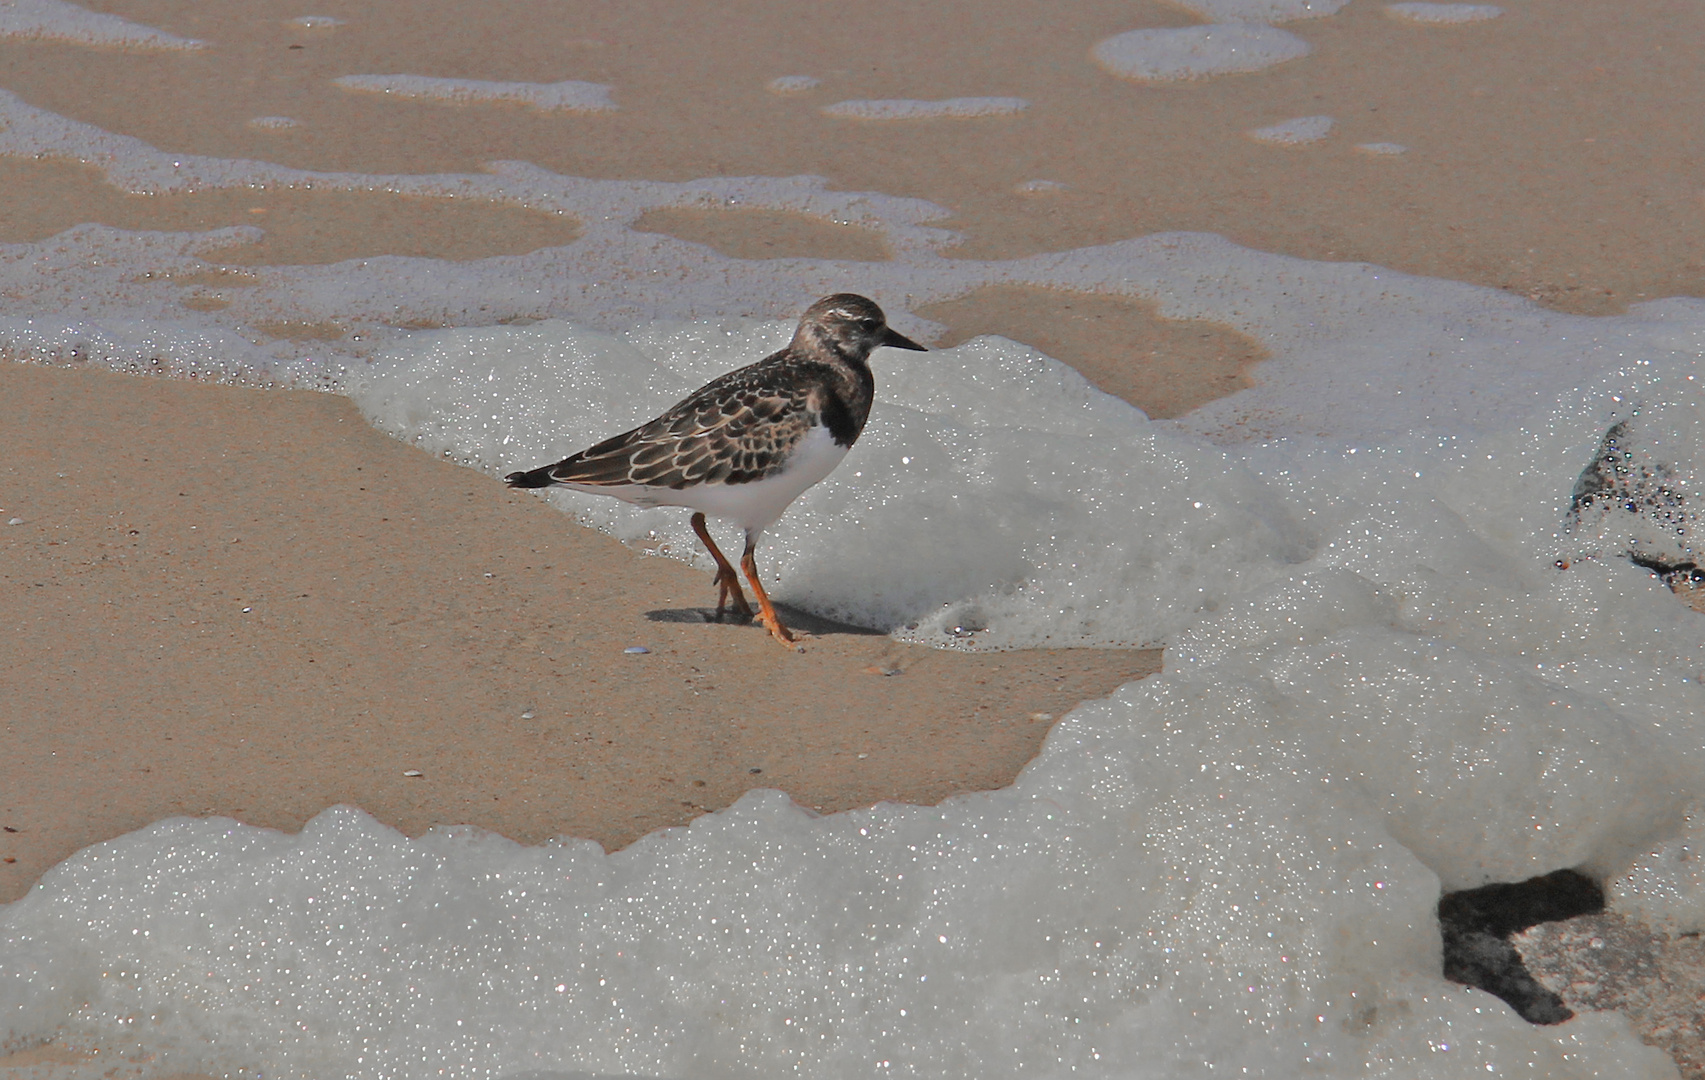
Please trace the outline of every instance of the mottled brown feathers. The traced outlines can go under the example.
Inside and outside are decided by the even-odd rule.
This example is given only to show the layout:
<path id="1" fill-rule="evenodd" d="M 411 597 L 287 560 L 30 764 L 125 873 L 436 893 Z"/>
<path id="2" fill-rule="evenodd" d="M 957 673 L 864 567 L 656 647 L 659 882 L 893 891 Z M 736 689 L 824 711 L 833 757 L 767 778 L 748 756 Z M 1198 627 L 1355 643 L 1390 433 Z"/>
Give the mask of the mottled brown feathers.
<path id="1" fill-rule="evenodd" d="M 882 345 L 921 351 L 922 347 L 890 329 L 880 308 L 866 297 L 842 293 L 823 298 L 808 308 L 788 346 L 764 360 L 717 378 L 651 422 L 607 440 L 555 464 L 507 476 L 510 486 L 532 488 L 563 484 L 596 487 L 680 490 L 701 485 L 741 485 L 778 474 L 809 432 L 822 427 L 842 449 L 853 446 L 869 417 L 875 382 L 868 365 L 869 352 Z"/>
<path id="2" fill-rule="evenodd" d="M 720 377 L 648 424 L 604 441 L 547 469 L 550 483 L 596 486 L 637 485 L 675 489 L 703 483 L 741 484 L 757 480 L 780 470 L 792 450 L 810 429 L 825 422 L 824 412 L 853 414 L 837 399 L 825 410 L 825 403 L 836 398 L 833 371 L 800 370 L 784 350 L 758 363 Z M 845 432 L 847 446 L 856 439 L 870 408 L 867 396 Z M 789 379 L 775 379 L 771 369 L 783 364 L 792 366 Z"/>

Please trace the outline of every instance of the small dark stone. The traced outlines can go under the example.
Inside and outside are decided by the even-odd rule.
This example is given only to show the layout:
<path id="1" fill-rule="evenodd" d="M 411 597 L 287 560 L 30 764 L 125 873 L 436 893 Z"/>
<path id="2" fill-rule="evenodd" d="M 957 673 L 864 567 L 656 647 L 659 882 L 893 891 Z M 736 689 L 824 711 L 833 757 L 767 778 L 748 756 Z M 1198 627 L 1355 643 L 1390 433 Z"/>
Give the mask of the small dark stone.
<path id="1" fill-rule="evenodd" d="M 1497 883 L 1442 895 L 1437 909 L 1443 943 L 1443 975 L 1453 981 L 1482 989 L 1507 1002 L 1525 1019 L 1534 1024 L 1559 1024 L 1575 1015 L 1556 995 L 1532 978 L 1509 938 L 1534 925 L 1602 912 L 1605 902 L 1603 890 L 1597 882 L 1576 870 L 1565 869 L 1518 883 Z"/>

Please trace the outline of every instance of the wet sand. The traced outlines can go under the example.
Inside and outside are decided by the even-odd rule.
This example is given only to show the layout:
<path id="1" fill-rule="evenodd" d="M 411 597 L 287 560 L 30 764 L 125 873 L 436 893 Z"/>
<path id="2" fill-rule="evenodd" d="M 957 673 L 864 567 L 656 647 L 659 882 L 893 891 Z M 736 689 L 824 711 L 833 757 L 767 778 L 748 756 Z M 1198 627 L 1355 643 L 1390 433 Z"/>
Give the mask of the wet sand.
<path id="1" fill-rule="evenodd" d="M 1195 18 L 1157 0 L 1086 0 L 1065 17 L 1046 0 L 874 0 L 847 19 L 844 4 L 751 2 L 688 11 L 664 0 L 605 5 L 509 0 L 498 6 L 462 0 L 336 0 L 323 10 L 265 0 L 104 0 L 89 6 L 209 43 L 201 51 L 103 51 L 48 41 L 0 40 L 0 84 L 30 103 L 175 152 L 262 159 L 310 169 L 379 172 L 469 172 L 511 158 L 576 176 L 676 180 L 723 175 L 825 175 L 838 188 L 922 197 L 951 210 L 964 257 L 1011 257 L 1178 229 L 1214 231 L 1253 248 L 1319 259 L 1355 260 L 1516 291 L 1565 310 L 1603 314 L 1642 299 L 1705 292 L 1705 216 L 1694 118 L 1705 111 L 1705 85 L 1691 44 L 1705 38 L 1705 10 L 1685 0 L 1585 0 L 1562 7 L 1511 3 L 1497 20 L 1460 26 L 1423 26 L 1389 17 L 1382 4 L 1358 0 L 1331 17 L 1284 24 L 1315 52 L 1264 72 L 1174 84 L 1140 84 L 1111 77 L 1087 58 L 1095 41 L 1132 28 L 1189 25 Z M 547 113 L 514 104 L 452 105 L 352 93 L 332 84 L 341 74 L 388 73 L 529 81 L 584 80 L 613 85 L 613 113 Z M 1019 115 L 896 123 L 857 122 L 825 116 L 820 108 L 844 99 L 1017 95 L 1032 103 Z M 325 192 L 306 197 L 326 208 L 278 223 L 271 241 L 284 258 L 324 261 L 298 233 L 348 212 L 346 236 L 383 228 L 391 195 L 343 209 Z M 1324 142 L 1299 148 L 1259 144 L 1248 130 L 1317 113 L 1338 121 Z M 57 189 L 51 162 L 7 177 L 10 201 Z M 812 75 L 820 86 L 779 96 L 765 86 L 782 75 Z M 288 21 L 305 13 L 335 15 L 344 25 L 310 30 Z M 1410 150 L 1391 158 L 1356 151 L 1363 142 L 1397 142 Z M 502 230 L 463 207 L 458 231 Z M 248 206 L 229 205 L 218 224 L 254 224 Z M 256 129 L 252 118 L 291 116 L 296 128 Z M 1065 185 L 1050 195 L 1014 190 L 1032 179 Z M 0 222 L 0 241 L 27 238 L 31 230 Z"/>

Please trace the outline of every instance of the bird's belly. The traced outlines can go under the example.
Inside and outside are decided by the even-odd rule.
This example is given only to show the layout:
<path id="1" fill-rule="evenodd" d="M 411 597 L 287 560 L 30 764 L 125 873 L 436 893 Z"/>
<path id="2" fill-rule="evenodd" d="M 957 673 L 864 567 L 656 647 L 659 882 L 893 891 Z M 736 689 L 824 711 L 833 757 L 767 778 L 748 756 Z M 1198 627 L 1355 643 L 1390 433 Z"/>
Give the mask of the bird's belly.
<path id="1" fill-rule="evenodd" d="M 740 484 L 715 484 L 689 488 L 672 494 L 679 496 L 680 503 L 715 517 L 736 523 L 748 530 L 762 530 L 772 524 L 799 495 L 826 477 L 846 456 L 849 448 L 835 443 L 827 427 L 818 427 L 810 430 L 801 440 L 782 470 L 759 480 Z"/>
<path id="2" fill-rule="evenodd" d="M 698 510 L 709 516 L 733 522 L 746 529 L 760 531 L 771 525 L 800 494 L 826 477 L 846 455 L 849 449 L 836 443 L 826 426 L 811 429 L 801 440 L 782 470 L 757 481 L 738 484 L 711 483 L 677 488 L 641 485 L 561 485 L 578 491 L 614 497 L 644 507 L 677 506 Z"/>

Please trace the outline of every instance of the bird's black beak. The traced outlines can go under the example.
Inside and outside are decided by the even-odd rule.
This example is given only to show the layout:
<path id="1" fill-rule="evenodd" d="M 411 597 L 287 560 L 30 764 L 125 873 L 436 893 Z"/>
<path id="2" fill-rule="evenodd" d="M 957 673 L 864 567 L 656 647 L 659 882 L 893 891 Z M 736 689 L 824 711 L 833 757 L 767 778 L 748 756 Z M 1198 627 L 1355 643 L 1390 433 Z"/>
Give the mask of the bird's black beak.
<path id="1" fill-rule="evenodd" d="M 915 351 L 929 351 L 927 348 L 898 333 L 890 327 L 886 329 L 885 337 L 878 343 L 880 346 L 900 348 Z"/>

